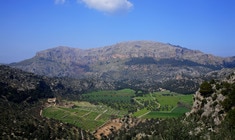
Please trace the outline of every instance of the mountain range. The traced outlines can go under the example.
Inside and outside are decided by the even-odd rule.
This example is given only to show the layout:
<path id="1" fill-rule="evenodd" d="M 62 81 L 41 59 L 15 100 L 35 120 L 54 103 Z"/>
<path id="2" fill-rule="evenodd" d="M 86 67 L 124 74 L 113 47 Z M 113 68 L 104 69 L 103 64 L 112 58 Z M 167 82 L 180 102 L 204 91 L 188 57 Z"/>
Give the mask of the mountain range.
<path id="1" fill-rule="evenodd" d="M 10 64 L 10 66 L 21 69 L 25 71 L 34 73 L 39 75 L 43 75 L 51 77 L 68 77 L 78 79 L 90 78 L 97 79 L 110 83 L 116 88 L 128 88 L 152 91 L 161 88 L 165 88 L 183 93 L 191 93 L 197 90 L 199 83 L 204 79 L 201 77 L 205 77 L 209 78 L 215 76 L 210 74 L 215 71 L 219 71 L 223 69 L 235 67 L 235 57 L 230 57 L 224 58 L 204 53 L 197 50 L 192 50 L 175 45 L 150 41 L 129 41 L 119 43 L 109 46 L 85 50 L 76 48 L 64 47 L 62 46 L 38 52 L 34 57 L 17 63 Z M 216 76 L 217 79 L 220 76 Z"/>

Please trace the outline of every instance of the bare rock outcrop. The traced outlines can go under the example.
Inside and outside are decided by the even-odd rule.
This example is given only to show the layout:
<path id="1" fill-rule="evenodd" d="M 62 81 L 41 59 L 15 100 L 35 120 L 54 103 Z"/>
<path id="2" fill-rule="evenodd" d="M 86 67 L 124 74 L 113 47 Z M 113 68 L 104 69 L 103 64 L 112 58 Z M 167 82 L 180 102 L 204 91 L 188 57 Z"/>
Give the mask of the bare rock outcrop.
<path id="1" fill-rule="evenodd" d="M 192 108 L 190 112 L 185 115 L 189 116 L 195 114 L 200 116 L 200 118 L 207 120 L 209 120 L 213 122 L 213 124 L 218 125 L 223 121 L 225 117 L 227 112 L 225 110 L 223 103 L 228 97 L 225 95 L 229 94 L 230 90 L 228 85 L 233 85 L 235 82 L 235 71 L 227 78 L 221 81 L 214 81 L 210 82 L 213 91 L 214 92 L 209 95 L 204 95 L 200 92 L 200 88 L 195 94 L 194 97 L 194 102 Z"/>

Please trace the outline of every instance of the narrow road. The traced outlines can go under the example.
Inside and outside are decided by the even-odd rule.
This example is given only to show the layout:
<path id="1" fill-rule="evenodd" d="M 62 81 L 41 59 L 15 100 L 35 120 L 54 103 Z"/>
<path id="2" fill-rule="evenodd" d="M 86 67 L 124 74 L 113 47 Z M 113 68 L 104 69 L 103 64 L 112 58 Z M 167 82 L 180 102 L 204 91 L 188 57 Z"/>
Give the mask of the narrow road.
<path id="1" fill-rule="evenodd" d="M 160 103 L 159 104 L 156 100 L 155 103 L 158 104 L 158 108 L 159 110 L 161 106 Z M 152 96 L 152 93 L 150 93 L 150 95 L 155 101 L 156 99 L 156 98 Z"/>
<path id="2" fill-rule="evenodd" d="M 97 116 L 94 120 L 96 120 L 103 114 L 109 110 L 105 110 L 105 111 Z"/>
<path id="3" fill-rule="evenodd" d="M 140 118 L 146 115 L 152 111 L 148 111 L 150 112 L 146 112 L 146 113 L 139 116 L 137 117 Z"/>
<path id="4" fill-rule="evenodd" d="M 91 111 L 87 113 L 80 117 L 84 117 L 90 114 L 91 112 Z"/>
<path id="5" fill-rule="evenodd" d="M 134 98 L 133 98 L 135 102 L 144 107 L 144 104 L 140 102 Z"/>

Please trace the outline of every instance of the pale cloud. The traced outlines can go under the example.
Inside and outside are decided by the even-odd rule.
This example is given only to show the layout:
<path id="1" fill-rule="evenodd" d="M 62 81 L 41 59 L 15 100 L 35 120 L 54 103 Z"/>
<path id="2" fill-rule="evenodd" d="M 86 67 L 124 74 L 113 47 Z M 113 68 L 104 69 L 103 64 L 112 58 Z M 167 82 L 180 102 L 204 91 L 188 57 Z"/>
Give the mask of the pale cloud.
<path id="1" fill-rule="evenodd" d="M 111 13 L 127 11 L 134 6 L 133 5 L 133 4 L 127 0 L 79 0 L 85 3 L 89 8 L 95 9 L 99 11 L 102 11 L 107 13 Z"/>
<path id="2" fill-rule="evenodd" d="M 64 4 L 66 1 L 67 0 L 54 0 L 55 4 Z"/>

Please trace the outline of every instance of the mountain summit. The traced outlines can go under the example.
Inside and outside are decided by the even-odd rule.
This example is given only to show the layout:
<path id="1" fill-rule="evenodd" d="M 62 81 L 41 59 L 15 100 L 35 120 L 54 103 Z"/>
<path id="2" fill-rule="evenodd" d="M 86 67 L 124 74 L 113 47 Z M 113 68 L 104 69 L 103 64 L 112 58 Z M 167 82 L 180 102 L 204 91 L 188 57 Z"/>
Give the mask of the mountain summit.
<path id="1" fill-rule="evenodd" d="M 183 90 L 188 87 L 188 92 L 191 92 L 197 89 L 198 82 L 201 80 L 201 77 L 212 71 L 235 66 L 235 58 L 223 58 L 203 53 L 199 51 L 189 49 L 174 45 L 150 41 L 131 41 L 127 42 L 118 43 L 114 45 L 91 49 L 84 50 L 76 48 L 64 47 L 58 47 L 38 52 L 35 57 L 18 63 L 13 63 L 9 65 L 26 71 L 35 73 L 41 75 L 61 77 L 84 78 L 91 77 L 101 79 L 115 84 L 117 88 L 130 87 L 128 88 L 152 89 L 154 90 L 159 87 Z"/>

